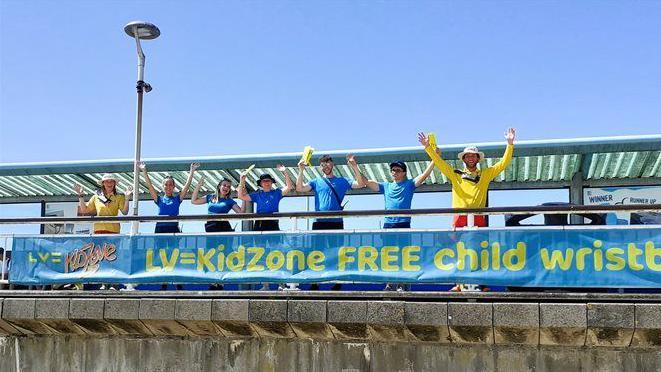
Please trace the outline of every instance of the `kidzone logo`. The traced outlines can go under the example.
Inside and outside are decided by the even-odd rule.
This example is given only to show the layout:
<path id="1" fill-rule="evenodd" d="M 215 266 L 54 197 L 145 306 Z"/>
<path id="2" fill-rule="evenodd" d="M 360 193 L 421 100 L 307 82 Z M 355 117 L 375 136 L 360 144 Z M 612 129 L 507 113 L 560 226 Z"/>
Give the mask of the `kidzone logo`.
<path id="1" fill-rule="evenodd" d="M 100 263 L 104 261 L 111 262 L 117 260 L 116 252 L 116 248 L 115 244 L 105 243 L 101 245 L 96 245 L 93 243 L 88 243 L 66 254 L 64 258 L 64 273 L 79 271 L 90 272 L 96 272 L 99 268 Z M 28 259 L 30 263 L 45 263 L 50 262 L 54 264 L 58 264 L 62 263 L 63 252 L 36 252 L 36 258 L 32 252 L 28 252 Z"/>

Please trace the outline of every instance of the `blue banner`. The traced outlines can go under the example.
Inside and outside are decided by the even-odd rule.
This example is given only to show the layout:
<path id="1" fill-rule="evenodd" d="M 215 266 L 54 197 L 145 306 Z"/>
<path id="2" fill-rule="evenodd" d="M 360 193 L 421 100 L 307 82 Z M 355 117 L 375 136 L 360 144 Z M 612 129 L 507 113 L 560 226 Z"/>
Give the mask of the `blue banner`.
<path id="1" fill-rule="evenodd" d="M 157 283 L 170 282 L 193 283 L 308 282 L 338 281 L 433 283 L 466 283 L 492 285 L 548 287 L 661 287 L 661 228 L 656 227 L 628 228 L 573 229 L 482 229 L 458 231 L 401 231 L 359 232 L 239 233 L 228 235 L 143 235 L 131 237 L 118 235 L 14 237 L 10 277 L 12 282 L 23 284 L 88 283 Z"/>

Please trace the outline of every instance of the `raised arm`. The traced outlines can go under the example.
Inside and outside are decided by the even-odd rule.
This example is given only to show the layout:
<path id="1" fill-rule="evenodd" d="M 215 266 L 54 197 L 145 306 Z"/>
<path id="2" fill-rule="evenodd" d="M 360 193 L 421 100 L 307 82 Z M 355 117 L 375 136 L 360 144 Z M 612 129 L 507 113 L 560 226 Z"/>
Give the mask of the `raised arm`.
<path id="1" fill-rule="evenodd" d="M 367 182 L 365 178 L 361 172 L 354 155 L 352 154 L 347 154 L 346 159 L 347 157 L 347 163 L 352 170 L 354 177 L 355 182 L 351 185 L 352 189 L 357 189 L 365 187 Z"/>
<path id="2" fill-rule="evenodd" d="M 434 148 L 430 145 L 428 137 L 421 131 L 418 135 L 418 139 L 420 143 L 424 146 L 426 152 L 431 159 L 433 163 L 448 179 L 452 180 L 456 178 L 456 174 L 454 173 L 454 169 L 446 162 L 441 158 L 440 151 L 438 148 Z"/>
<path id="3" fill-rule="evenodd" d="M 242 201 L 241 206 L 237 205 L 239 204 L 235 204 L 232 206 L 232 210 L 236 213 L 244 213 L 245 209 L 245 204 L 248 202 Z"/>
<path id="4" fill-rule="evenodd" d="M 505 137 L 507 141 L 507 146 L 504 154 L 500 161 L 485 170 L 483 174 L 490 179 L 494 178 L 506 168 L 509 164 L 512 158 L 513 154 L 515 134 L 515 128 L 509 128 L 505 133 Z"/>
<path id="5" fill-rule="evenodd" d="M 415 181 L 415 186 L 416 188 L 423 184 L 426 180 L 431 174 L 433 170 L 434 166 L 434 162 L 430 162 L 430 163 L 422 174 L 415 178 L 414 183 Z"/>
<path id="6" fill-rule="evenodd" d="M 305 183 L 304 182 L 304 170 L 306 165 L 304 161 L 300 160 L 302 161 L 299 161 L 298 166 L 299 172 L 296 181 L 296 191 L 299 192 L 308 192 L 312 190 L 312 188 L 309 184 Z"/>
<path id="7" fill-rule="evenodd" d="M 198 163 L 192 163 L 190 166 L 189 176 L 188 177 L 186 183 L 179 194 L 180 200 L 184 200 L 187 194 L 193 179 L 194 172 L 199 168 L 200 164 Z"/>
<path id="8" fill-rule="evenodd" d="M 122 208 L 121 207 L 121 211 L 123 215 L 127 215 L 129 210 L 129 204 L 131 196 L 133 193 L 133 187 L 128 185 L 124 192 L 125 198 L 124 204 Z"/>
<path id="9" fill-rule="evenodd" d="M 202 176 L 199 182 L 194 189 L 191 198 L 191 203 L 195 205 L 199 205 L 204 204 L 207 202 L 206 197 L 200 197 L 198 196 L 200 188 L 204 185 L 205 181 L 205 177 L 203 176 Z"/>
<path id="10" fill-rule="evenodd" d="M 367 180 L 366 185 L 367 187 L 373 191 L 378 192 L 380 191 L 379 183 L 373 180 Z"/>
<path id="11" fill-rule="evenodd" d="M 282 173 L 285 179 L 285 183 L 286 183 L 285 187 L 283 187 L 281 191 L 283 196 L 287 195 L 290 191 L 294 190 L 294 186 L 290 177 L 289 173 L 284 165 L 280 164 L 281 165 L 278 165 L 276 169 Z"/>
<path id="12" fill-rule="evenodd" d="M 141 170 L 146 182 L 148 189 L 153 200 L 156 202 L 158 201 L 158 196 L 157 192 L 153 186 L 153 185 L 148 174 L 148 173 L 145 162 L 140 162 L 138 165 L 139 169 Z"/>
<path id="13" fill-rule="evenodd" d="M 79 184 L 74 184 L 73 188 L 76 193 L 78 196 L 78 206 L 80 209 L 81 213 L 86 214 L 88 214 L 96 210 L 89 208 L 85 202 L 83 194 L 83 189 L 81 185 Z"/>
<path id="14" fill-rule="evenodd" d="M 252 200 L 249 194 L 248 195 L 245 189 L 245 183 L 246 175 L 241 173 L 240 178 L 240 182 L 237 188 L 237 194 L 238 198 L 242 200 L 247 202 L 251 202 Z"/>

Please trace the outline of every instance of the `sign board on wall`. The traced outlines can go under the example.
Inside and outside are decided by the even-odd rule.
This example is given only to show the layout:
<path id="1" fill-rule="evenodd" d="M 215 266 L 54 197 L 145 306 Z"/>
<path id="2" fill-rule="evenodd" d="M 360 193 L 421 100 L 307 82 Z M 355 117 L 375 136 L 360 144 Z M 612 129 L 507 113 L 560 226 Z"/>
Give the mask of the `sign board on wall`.
<path id="1" fill-rule="evenodd" d="M 642 187 L 620 187 L 598 188 L 584 188 L 584 205 L 619 205 L 642 204 L 656 204 L 661 203 L 661 186 L 646 186 Z M 618 224 L 622 225 L 633 224 L 661 224 L 661 214 L 652 212 L 644 213 L 640 213 L 618 212 L 619 213 L 608 213 L 607 218 L 607 225 L 613 225 Z"/>

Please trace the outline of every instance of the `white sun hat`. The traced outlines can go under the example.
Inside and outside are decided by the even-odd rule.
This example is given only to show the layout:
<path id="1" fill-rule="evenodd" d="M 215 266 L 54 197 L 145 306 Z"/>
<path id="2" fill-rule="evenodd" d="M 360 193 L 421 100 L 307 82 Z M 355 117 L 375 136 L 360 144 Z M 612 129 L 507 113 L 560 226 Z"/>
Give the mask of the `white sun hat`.
<path id="1" fill-rule="evenodd" d="M 480 158 L 480 160 L 484 159 L 484 153 L 479 151 L 477 147 L 475 146 L 467 146 L 463 151 L 458 154 L 458 158 L 462 161 L 464 155 L 472 153 L 473 154 L 477 154 Z"/>

